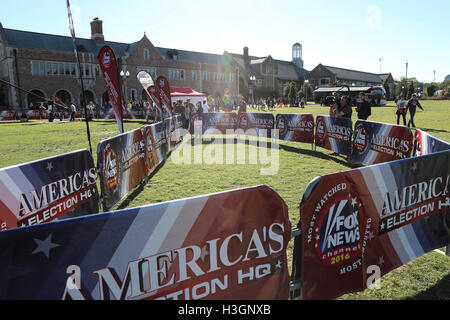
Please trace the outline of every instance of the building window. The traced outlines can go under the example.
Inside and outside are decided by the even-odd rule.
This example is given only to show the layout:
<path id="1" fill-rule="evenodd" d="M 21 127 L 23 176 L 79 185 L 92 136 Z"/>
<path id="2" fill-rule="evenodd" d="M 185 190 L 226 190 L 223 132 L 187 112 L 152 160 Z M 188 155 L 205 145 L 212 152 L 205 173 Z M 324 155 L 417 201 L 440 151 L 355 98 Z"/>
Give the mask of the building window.
<path id="1" fill-rule="evenodd" d="M 132 101 L 136 101 L 137 99 L 137 93 L 136 89 L 131 89 L 131 99 Z"/>
<path id="2" fill-rule="evenodd" d="M 39 62 L 39 75 L 44 76 L 45 74 L 45 63 L 43 62 Z"/>
<path id="3" fill-rule="evenodd" d="M 98 77 L 100 76 L 100 66 L 99 65 L 95 65 L 95 76 Z"/>
<path id="4" fill-rule="evenodd" d="M 34 76 L 39 75 L 39 62 L 32 61 L 32 75 Z"/>
<path id="5" fill-rule="evenodd" d="M 144 71 L 148 73 L 155 81 L 156 79 L 156 68 L 150 68 L 142 67 L 138 67 L 137 69 L 137 73 L 141 72 L 139 71 Z"/>
<path id="6" fill-rule="evenodd" d="M 84 72 L 86 76 L 90 76 L 91 72 L 90 71 L 90 66 L 92 65 L 88 64 L 85 64 L 84 67 L 85 72 L 84 70 Z"/>
<path id="7" fill-rule="evenodd" d="M 208 81 L 209 79 L 209 73 L 207 72 L 203 72 L 201 73 L 202 81 Z"/>
<path id="8" fill-rule="evenodd" d="M 47 63 L 45 64 L 46 68 L 46 75 L 49 76 L 53 73 L 52 72 L 51 64 Z"/>
<path id="9" fill-rule="evenodd" d="M 184 74 L 184 70 L 178 69 L 169 69 L 169 80 L 183 80 L 185 79 Z"/>
<path id="10" fill-rule="evenodd" d="M 65 72 L 64 71 L 64 64 L 58 64 L 58 74 L 62 76 L 64 76 Z"/>
<path id="11" fill-rule="evenodd" d="M 144 49 L 144 60 L 149 60 L 149 50 L 148 49 Z"/>
<path id="12" fill-rule="evenodd" d="M 193 81 L 196 81 L 197 79 L 197 75 L 196 71 L 193 70 L 191 74 L 191 77 Z"/>
<path id="13" fill-rule="evenodd" d="M 319 83 L 321 85 L 330 85 L 330 78 L 320 78 Z"/>

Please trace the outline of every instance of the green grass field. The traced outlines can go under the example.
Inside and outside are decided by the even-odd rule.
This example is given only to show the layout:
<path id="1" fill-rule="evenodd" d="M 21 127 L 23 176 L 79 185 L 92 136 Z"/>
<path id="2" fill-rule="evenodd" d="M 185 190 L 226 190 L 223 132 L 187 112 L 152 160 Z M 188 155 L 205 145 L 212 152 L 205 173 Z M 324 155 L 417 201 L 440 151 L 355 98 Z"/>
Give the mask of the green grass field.
<path id="1" fill-rule="evenodd" d="M 225 165 L 207 164 L 175 164 L 172 155 L 144 187 L 136 191 L 118 207 L 134 207 L 244 187 L 266 184 L 276 190 L 287 203 L 292 226 L 296 226 L 299 220 L 299 205 L 305 189 L 311 180 L 320 175 L 360 167 L 355 163 L 348 163 L 342 156 L 330 156 L 330 151 L 320 148 L 315 151 L 307 144 L 280 141 L 279 170 L 277 174 L 265 176 L 259 171 L 270 166 L 262 164 Z M 88 148 L 85 122 L 61 123 L 56 119 L 54 123 L 43 122 L 7 123 L 0 124 L 0 168 L 76 150 Z M 434 251 L 394 271 L 382 278 L 382 285 L 380 290 L 345 295 L 340 299 L 450 299 L 450 259 Z M 450 101 L 423 101 L 424 112 L 419 110 L 415 119 L 416 125 L 429 133 L 446 141 L 450 141 Z M 90 122 L 93 151 L 95 162 L 97 143 L 101 140 L 118 134 L 118 128 L 115 122 L 107 121 Z M 372 108 L 372 117 L 368 120 L 389 123 L 396 123 L 395 109 L 392 103 L 386 107 Z M 305 109 L 295 108 L 278 108 L 273 113 L 297 113 L 328 114 L 328 108 L 309 104 Z M 132 120 L 125 123 L 125 131 L 141 127 L 145 124 Z M 288 249 L 288 259 L 292 259 L 292 240 Z M 244 145 L 246 152 L 254 146 Z M 190 142 L 187 138 L 179 148 Z M 203 147 L 205 151 L 210 148 L 206 143 Z M 186 151 L 193 150 L 188 145 Z M 353 121 L 357 120 L 355 111 Z"/>

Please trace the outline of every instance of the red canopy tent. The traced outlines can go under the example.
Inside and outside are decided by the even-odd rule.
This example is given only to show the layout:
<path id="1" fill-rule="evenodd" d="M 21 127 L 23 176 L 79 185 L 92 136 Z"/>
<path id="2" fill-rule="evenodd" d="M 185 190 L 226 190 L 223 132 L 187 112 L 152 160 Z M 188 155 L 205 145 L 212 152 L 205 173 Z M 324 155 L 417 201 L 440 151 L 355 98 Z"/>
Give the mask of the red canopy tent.
<path id="1" fill-rule="evenodd" d="M 200 93 L 189 87 L 170 87 L 172 102 L 172 103 L 178 100 L 182 100 L 184 103 L 189 98 L 194 105 L 199 101 L 203 102 L 203 101 L 207 99 L 207 95 L 202 93 Z"/>

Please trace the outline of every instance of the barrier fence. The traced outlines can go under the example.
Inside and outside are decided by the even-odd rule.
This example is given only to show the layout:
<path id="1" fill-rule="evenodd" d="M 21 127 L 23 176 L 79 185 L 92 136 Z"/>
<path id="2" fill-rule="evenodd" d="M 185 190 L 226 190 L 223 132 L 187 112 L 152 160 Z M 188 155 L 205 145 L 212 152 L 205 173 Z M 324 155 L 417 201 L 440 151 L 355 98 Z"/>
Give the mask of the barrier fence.
<path id="1" fill-rule="evenodd" d="M 182 124 L 179 116 L 101 141 L 98 146 L 97 171 L 90 153 L 84 150 L 0 170 L 0 226 L 0 264 L 2 270 L 32 270 L 27 276 L 15 277 L 15 272 L 0 272 L 0 278 L 5 290 L 0 290 L 0 299 L 225 299 L 332 299 L 346 293 L 364 290 L 368 284 L 367 267 L 376 266 L 383 275 L 432 250 L 450 244 L 450 198 L 448 194 L 450 145 L 418 129 L 413 144 L 410 129 L 367 121 L 357 122 L 353 131 L 350 123 L 318 115 L 315 126 L 312 115 L 278 115 L 276 119 L 270 114 L 202 114 L 191 121 L 191 127 L 201 128 L 202 134 L 226 133 L 230 130 L 253 130 L 263 137 L 271 128 L 279 129 L 281 139 L 318 145 L 342 154 L 353 156 L 363 163 L 389 162 L 319 177 L 309 183 L 300 206 L 300 222 L 296 229 L 291 229 L 286 205 L 276 192 L 267 186 L 249 188 L 137 208 L 98 214 L 98 202 L 102 201 L 104 212 L 111 209 L 149 176 L 166 158 L 181 139 L 180 130 Z M 81 285 L 74 285 L 65 272 L 69 265 L 84 271 Z M 292 237 L 294 241 L 292 273 L 288 274 L 286 253 L 287 243 Z M 96 170 L 100 181 L 102 196 L 98 195 Z"/>

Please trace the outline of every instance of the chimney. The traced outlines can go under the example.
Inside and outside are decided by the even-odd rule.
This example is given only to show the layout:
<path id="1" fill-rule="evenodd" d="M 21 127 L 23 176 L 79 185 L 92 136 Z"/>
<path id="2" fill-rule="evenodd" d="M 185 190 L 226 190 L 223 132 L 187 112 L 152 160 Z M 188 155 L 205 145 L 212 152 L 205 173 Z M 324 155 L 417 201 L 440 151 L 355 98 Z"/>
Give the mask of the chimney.
<path id="1" fill-rule="evenodd" d="M 96 44 L 100 45 L 104 45 L 105 43 L 103 34 L 103 30 L 102 23 L 104 22 L 97 17 L 93 19 L 93 20 L 91 23 L 91 39 L 94 40 L 95 40 Z"/>
<path id="2" fill-rule="evenodd" d="M 248 47 L 244 47 L 243 51 L 244 55 L 243 53 L 244 57 L 244 61 L 248 61 L 249 59 L 249 49 Z"/>

